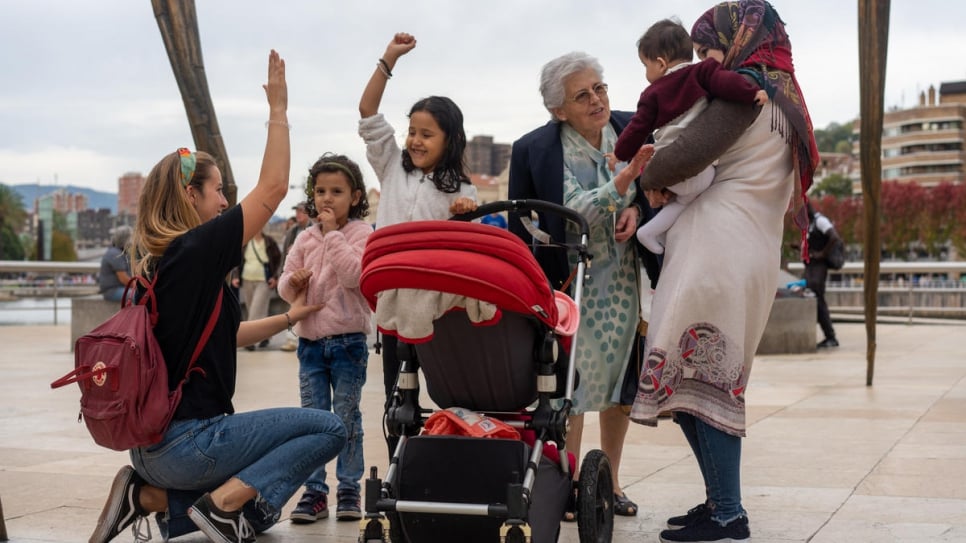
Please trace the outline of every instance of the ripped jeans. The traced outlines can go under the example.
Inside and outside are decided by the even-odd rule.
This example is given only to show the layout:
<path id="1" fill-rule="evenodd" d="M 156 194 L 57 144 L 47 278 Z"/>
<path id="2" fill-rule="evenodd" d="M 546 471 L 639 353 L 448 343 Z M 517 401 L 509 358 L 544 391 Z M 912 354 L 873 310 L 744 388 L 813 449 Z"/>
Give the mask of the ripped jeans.
<path id="1" fill-rule="evenodd" d="M 345 425 L 347 437 L 346 445 L 337 456 L 336 476 L 340 493 L 354 493 L 357 497 L 361 492 L 360 482 L 364 474 L 363 441 L 363 430 L 360 403 L 362 390 L 367 374 L 368 348 L 366 335 L 362 333 L 351 333 L 310 340 L 300 337 L 297 352 L 300 364 L 299 376 L 302 407 L 333 411 Z M 307 488 L 329 494 L 329 487 L 326 481 L 326 473 L 324 464 L 313 472 L 304 483 Z"/>

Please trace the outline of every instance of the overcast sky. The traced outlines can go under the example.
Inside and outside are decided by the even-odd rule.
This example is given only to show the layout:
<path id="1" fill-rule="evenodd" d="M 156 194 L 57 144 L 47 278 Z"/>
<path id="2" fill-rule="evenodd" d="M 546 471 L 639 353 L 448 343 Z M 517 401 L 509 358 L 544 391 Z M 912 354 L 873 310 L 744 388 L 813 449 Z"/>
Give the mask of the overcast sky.
<path id="1" fill-rule="evenodd" d="M 550 119 L 537 92 L 538 71 L 545 62 L 568 51 L 583 50 L 601 59 L 613 109 L 633 109 L 646 81 L 636 54 L 636 39 L 655 20 L 676 15 L 688 29 L 698 15 L 715 3 L 707 0 L 485 0 L 412 0 L 405 2 L 298 0 L 198 0 L 197 13 L 207 80 L 240 194 L 255 184 L 264 144 L 267 109 L 263 89 L 269 48 L 276 48 L 287 62 L 292 143 L 292 184 L 302 186 L 307 169 L 322 152 L 341 152 L 361 163 L 368 186 L 377 186 L 357 133 L 359 96 L 394 31 L 414 33 L 418 46 L 398 62 L 381 108 L 400 135 L 407 129 L 406 111 L 417 99 L 432 94 L 451 96 L 464 112 L 466 136 L 489 135 L 506 144 Z M 194 148 L 182 103 L 149 0 L 0 0 L 0 183 L 73 184 L 116 193 L 118 178 L 127 171 L 147 172 L 165 154 L 183 145 Z M 859 114 L 857 2 L 846 0 L 773 0 L 773 4 L 787 24 L 799 79 L 816 127 L 849 121 Z M 966 80 L 964 23 L 966 4 L 949 0 L 892 0 L 886 88 L 886 107 L 915 105 L 919 92 L 942 82 Z M 295 189 L 285 201 L 289 206 L 299 198 Z"/>

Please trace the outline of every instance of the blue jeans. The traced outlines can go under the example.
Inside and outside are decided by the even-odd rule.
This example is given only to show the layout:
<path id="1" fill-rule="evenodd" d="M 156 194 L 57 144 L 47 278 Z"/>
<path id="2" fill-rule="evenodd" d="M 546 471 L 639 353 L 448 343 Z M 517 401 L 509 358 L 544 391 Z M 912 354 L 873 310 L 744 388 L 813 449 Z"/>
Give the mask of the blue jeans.
<path id="1" fill-rule="evenodd" d="M 737 518 L 748 515 L 741 505 L 740 474 L 741 438 L 721 431 L 708 424 L 696 416 L 676 411 L 674 415 L 695 455 L 705 484 L 707 500 L 713 509 L 712 518 L 721 525 L 725 525 Z"/>
<path id="2" fill-rule="evenodd" d="M 121 302 L 126 286 L 121 286 L 113 287 L 107 290 L 102 293 L 103 299 L 106 301 L 117 302 Z"/>
<path id="3" fill-rule="evenodd" d="M 368 347 L 365 333 L 352 333 L 327 337 L 317 340 L 299 339 L 297 353 L 300 363 L 299 380 L 302 407 L 334 412 L 345 425 L 347 437 L 346 445 L 338 454 L 336 473 L 339 492 L 360 495 L 360 482 L 364 474 L 363 441 L 363 430 L 360 406 L 361 394 L 367 373 Z M 307 489 L 329 493 L 324 465 L 314 471 L 305 482 Z"/>
<path id="4" fill-rule="evenodd" d="M 275 408 L 231 415 L 220 415 L 212 418 L 173 421 L 161 442 L 153 446 L 130 450 L 131 461 L 140 476 L 150 485 L 168 490 L 167 528 L 169 537 L 174 537 L 195 529 L 187 515 L 187 510 L 202 493 L 213 490 L 231 478 L 236 477 L 256 490 L 259 497 L 252 502 L 270 524 L 277 520 L 283 507 L 312 472 L 336 456 L 345 445 L 346 433 L 343 423 L 331 413 L 297 408 Z M 252 516 L 252 509 L 246 508 L 246 517 L 255 524 L 263 520 Z"/>

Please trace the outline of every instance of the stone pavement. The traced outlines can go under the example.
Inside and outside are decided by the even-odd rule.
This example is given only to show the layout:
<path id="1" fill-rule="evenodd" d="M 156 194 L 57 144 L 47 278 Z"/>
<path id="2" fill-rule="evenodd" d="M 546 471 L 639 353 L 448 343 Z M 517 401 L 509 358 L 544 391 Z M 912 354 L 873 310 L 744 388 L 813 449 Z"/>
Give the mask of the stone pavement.
<path id="1" fill-rule="evenodd" d="M 841 348 L 812 354 L 758 356 L 748 392 L 749 429 L 743 453 L 743 494 L 755 542 L 907 542 L 966 541 L 966 327 L 956 324 L 934 325 L 879 324 L 874 386 L 866 388 L 865 325 L 838 323 Z M 114 473 L 128 461 L 126 454 L 96 447 L 77 418 L 77 389 L 50 390 L 49 383 L 70 369 L 69 326 L 0 326 L 0 498 L 8 536 L 15 542 L 85 542 L 94 526 Z M 674 423 L 663 423 L 656 429 L 631 424 L 620 475 L 627 494 L 642 507 L 638 517 L 616 519 L 615 542 L 656 542 L 666 517 L 684 512 L 704 498 L 695 460 Z M 270 350 L 239 351 L 240 373 L 235 401 L 239 410 L 298 404 L 297 362 L 294 355 L 276 350 L 282 339 L 276 337 Z M 259 542 L 356 542 L 359 525 L 329 519 L 310 525 L 293 525 L 285 520 L 259 538 Z M 366 463 L 384 470 L 386 461 L 380 423 L 382 401 L 380 356 L 370 356 L 370 379 L 364 390 Z M 588 417 L 585 449 L 596 446 L 596 417 Z M 577 543 L 576 524 L 565 524 L 561 542 Z M 199 542 L 205 538 L 196 534 L 176 541 Z M 129 542 L 134 538 L 126 531 L 114 541 Z"/>

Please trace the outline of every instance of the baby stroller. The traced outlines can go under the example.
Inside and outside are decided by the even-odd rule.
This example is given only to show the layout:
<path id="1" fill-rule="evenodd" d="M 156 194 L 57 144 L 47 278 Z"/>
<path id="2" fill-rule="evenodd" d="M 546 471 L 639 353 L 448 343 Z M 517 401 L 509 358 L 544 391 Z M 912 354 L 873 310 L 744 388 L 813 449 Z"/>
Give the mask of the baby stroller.
<path id="1" fill-rule="evenodd" d="M 448 221 L 420 221 L 384 227 L 371 235 L 364 254 L 360 288 L 375 312 L 380 331 L 398 336 L 400 368 L 396 387 L 384 414 L 387 432 L 400 438 L 383 481 L 374 466 L 366 483 L 365 515 L 360 526 L 360 542 L 433 542 L 437 541 L 529 543 L 555 543 L 568 501 L 575 500 L 580 542 L 610 542 L 613 528 L 613 493 L 610 464 L 604 452 L 595 449 L 585 455 L 575 489 L 572 473 L 574 458 L 565 452 L 567 425 L 576 378 L 573 355 L 557 356 L 566 351 L 577 329 L 584 271 L 590 258 L 586 248 L 589 231 L 583 216 L 563 206 L 532 200 L 494 202 Z M 517 237 L 500 228 L 466 221 L 503 211 L 529 215 L 531 211 L 555 213 L 578 226 L 580 244 L 556 243 L 579 255 L 573 300 L 551 287 L 528 247 Z M 478 428 L 506 428 L 523 439 L 482 437 L 473 432 L 454 435 L 419 435 L 438 415 L 470 414 Z M 440 410 L 424 409 L 419 405 L 421 369 L 428 395 Z"/>

